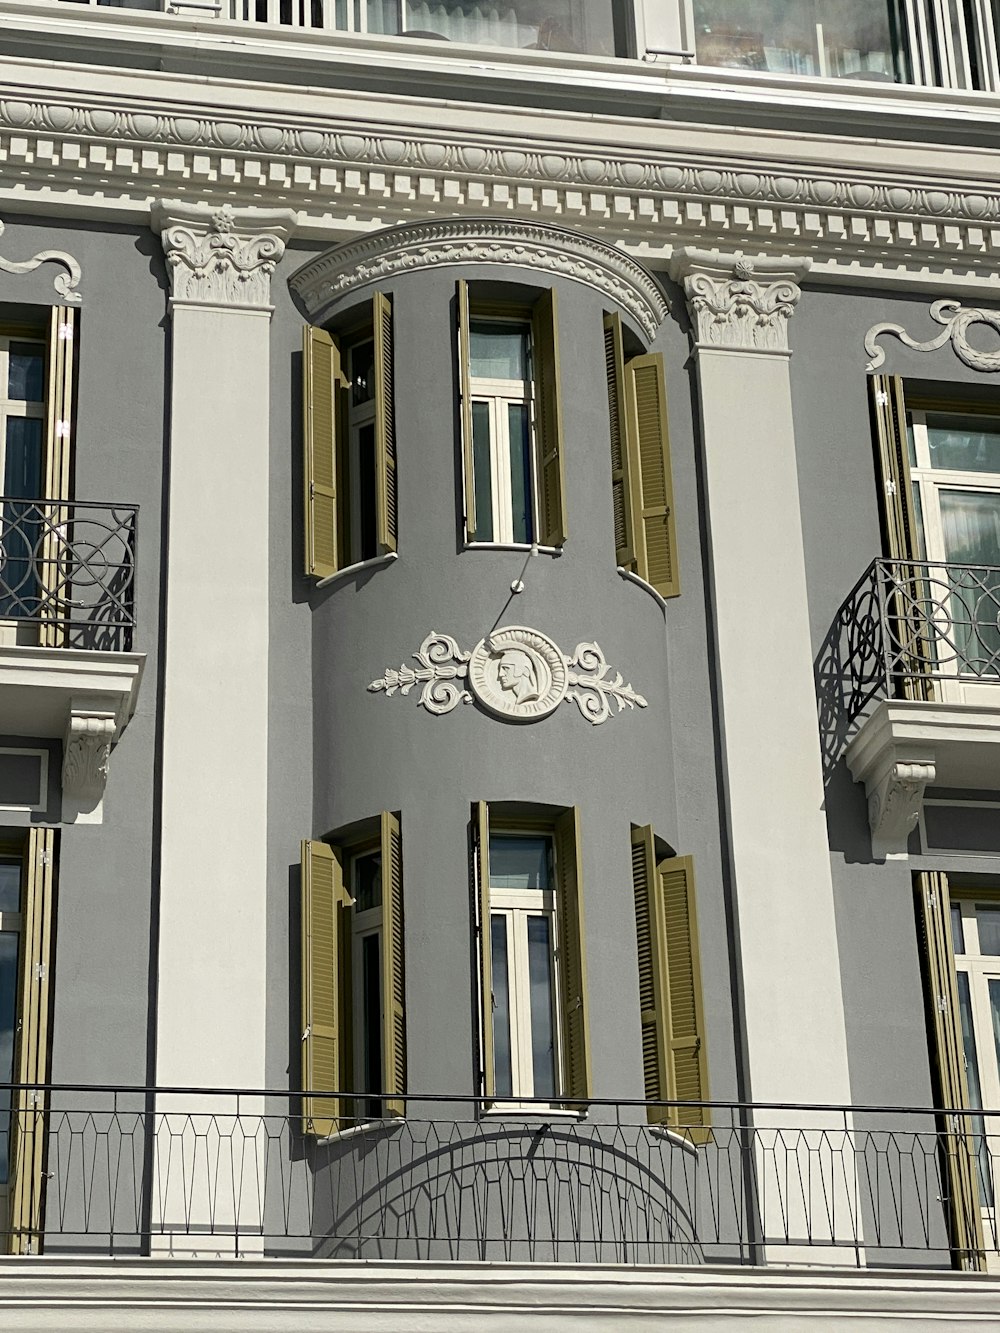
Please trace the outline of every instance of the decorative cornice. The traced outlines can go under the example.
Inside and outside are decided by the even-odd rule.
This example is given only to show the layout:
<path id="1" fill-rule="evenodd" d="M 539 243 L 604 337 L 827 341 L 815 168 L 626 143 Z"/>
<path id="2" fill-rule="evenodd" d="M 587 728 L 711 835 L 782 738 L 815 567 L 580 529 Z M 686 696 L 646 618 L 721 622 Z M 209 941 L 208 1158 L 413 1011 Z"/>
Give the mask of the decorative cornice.
<path id="1" fill-rule="evenodd" d="M 609 243 L 562 227 L 491 217 L 473 219 L 455 219 L 398 226 L 337 246 L 302 268 L 290 279 L 290 285 L 301 298 L 311 319 L 322 322 L 332 304 L 358 286 L 422 268 L 479 264 L 519 266 L 554 276 L 571 278 L 593 287 L 630 314 L 651 341 L 670 308 L 659 285 L 646 269 Z"/>
<path id="2" fill-rule="evenodd" d="M 915 341 L 898 323 L 882 322 L 874 325 L 865 336 L 865 350 L 870 358 L 867 369 L 871 372 L 877 370 L 885 361 L 885 351 L 876 341 L 887 332 L 894 335 L 908 348 L 922 352 L 935 351 L 950 341 L 956 355 L 970 368 L 987 373 L 1000 371 L 1000 351 L 987 352 L 973 347 L 968 340 L 968 330 L 972 325 L 983 324 L 1000 333 L 1000 311 L 962 307 L 958 301 L 942 300 L 930 304 L 929 313 L 932 319 L 945 326 L 942 332 L 934 338 L 923 342 Z"/>
<path id="3" fill-rule="evenodd" d="M 787 326 L 801 293 L 798 283 L 810 267 L 810 259 L 795 260 L 767 255 L 750 256 L 686 248 L 676 251 L 669 264 L 670 276 L 683 285 L 695 327 L 695 340 L 698 347 L 788 353 Z"/>
<path id="4" fill-rule="evenodd" d="M 215 208 L 206 203 L 190 204 L 173 201 L 156 201 L 152 206 L 152 227 L 161 237 L 172 282 L 173 302 L 193 302 L 242 308 L 270 309 L 270 279 L 297 222 L 297 216 L 289 210 L 249 210 L 238 213 L 227 203 Z"/>
<path id="5" fill-rule="evenodd" d="M 57 273 L 52 282 L 56 291 L 67 303 L 79 304 L 82 298 L 80 292 L 76 290 L 81 280 L 81 268 L 77 260 L 67 252 L 54 250 L 44 250 L 25 261 L 13 261 L 0 257 L 0 271 L 15 275 L 30 273 L 46 262 L 54 262 L 62 265 L 67 269 L 67 273 Z M 5 224 L 0 220 L 0 236 L 5 231 Z"/>

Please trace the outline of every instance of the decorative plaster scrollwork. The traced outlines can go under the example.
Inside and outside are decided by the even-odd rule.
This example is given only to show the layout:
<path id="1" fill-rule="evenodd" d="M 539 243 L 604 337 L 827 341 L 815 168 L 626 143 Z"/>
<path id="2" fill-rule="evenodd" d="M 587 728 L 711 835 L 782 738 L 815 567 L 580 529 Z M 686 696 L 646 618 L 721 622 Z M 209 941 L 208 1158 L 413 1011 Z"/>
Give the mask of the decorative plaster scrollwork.
<path id="1" fill-rule="evenodd" d="M 391 668 L 369 684 L 368 691 L 407 695 L 416 684 L 422 685 L 419 704 L 438 716 L 475 699 L 492 715 L 521 722 L 537 721 L 553 712 L 564 699 L 575 702 L 582 716 L 596 726 L 609 719 L 612 703 L 618 710 L 647 707 L 647 700 L 626 683 L 619 671 L 608 679 L 609 665 L 597 643 L 579 643 L 571 657 L 562 653 L 553 641 L 539 631 L 523 626 L 510 626 L 490 632 L 470 653 L 462 651 L 454 637 L 432 632 L 414 655 L 420 667 Z"/>
<path id="2" fill-rule="evenodd" d="M 270 301 L 270 279 L 284 251 L 286 241 L 297 223 L 296 215 L 287 210 L 249 210 L 238 215 L 228 203 L 212 210 L 207 204 L 193 205 L 157 202 L 153 207 L 153 226 L 160 234 L 172 280 L 172 294 L 175 301 L 191 301 L 235 307 L 268 308 Z"/>
<path id="3" fill-rule="evenodd" d="M 932 761 L 897 761 L 889 764 L 875 779 L 866 782 L 873 854 L 879 858 L 905 856 L 910 833 L 917 824 L 926 786 L 934 783 L 937 768 Z"/>
<path id="4" fill-rule="evenodd" d="M 986 352 L 973 347 L 968 340 L 968 331 L 974 325 L 983 324 L 1000 333 L 1000 312 L 977 308 L 963 308 L 960 302 L 952 300 L 937 300 L 929 308 L 930 318 L 945 326 L 942 332 L 934 338 L 923 342 L 915 341 L 898 323 L 882 322 L 874 325 L 865 336 L 865 350 L 869 357 L 868 371 L 875 371 L 885 363 L 885 349 L 876 343 L 883 334 L 893 334 L 908 348 L 922 352 L 935 351 L 950 341 L 956 355 L 970 368 L 987 373 L 1000 371 L 1000 350 Z"/>
<path id="5" fill-rule="evenodd" d="M 787 325 L 801 296 L 798 280 L 809 267 L 809 260 L 793 261 L 773 256 L 748 257 L 739 252 L 730 255 L 687 248 L 678 251 L 670 263 L 671 276 L 682 282 L 695 326 L 696 341 L 701 346 L 784 353 L 788 351 Z"/>
<path id="6" fill-rule="evenodd" d="M 111 749 L 116 730 L 114 714 L 71 711 L 64 740 L 64 754 L 62 778 L 64 795 L 81 804 L 95 804 L 102 799 L 107 779 Z"/>
<path id="7" fill-rule="evenodd" d="M 311 319 L 321 323 L 330 305 L 342 295 L 368 282 L 386 280 L 398 273 L 432 267 L 483 264 L 515 265 L 581 281 L 617 303 L 630 314 L 651 340 L 670 309 L 665 296 L 654 279 L 642 266 L 608 243 L 558 226 L 496 218 L 481 218 L 426 222 L 390 228 L 338 246 L 304 266 L 290 279 L 290 286 L 302 298 Z"/>
<path id="8" fill-rule="evenodd" d="M 82 299 L 80 292 L 76 290 L 81 280 L 81 268 L 77 260 L 66 252 L 54 250 L 44 250 L 25 261 L 13 261 L 0 257 L 0 271 L 12 274 L 25 274 L 33 271 L 46 262 L 61 264 L 67 269 L 67 273 L 57 273 L 53 280 L 54 289 L 67 303 L 80 304 Z M 0 220 L 0 237 L 5 229 L 5 224 Z"/>

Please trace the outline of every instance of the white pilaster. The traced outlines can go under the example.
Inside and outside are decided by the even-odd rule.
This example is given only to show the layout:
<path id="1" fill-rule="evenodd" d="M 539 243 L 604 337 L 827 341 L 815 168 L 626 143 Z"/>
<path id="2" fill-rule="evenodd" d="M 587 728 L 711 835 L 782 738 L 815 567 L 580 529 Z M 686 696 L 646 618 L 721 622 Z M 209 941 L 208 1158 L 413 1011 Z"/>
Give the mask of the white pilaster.
<path id="1" fill-rule="evenodd" d="M 165 660 L 160 912 L 157 1011 L 157 1085 L 260 1087 L 265 1084 L 267 703 L 268 697 L 269 283 L 296 217 L 287 211 L 234 213 L 229 207 L 162 203 L 153 206 L 153 227 L 161 236 L 171 277 L 171 363 Z M 189 1099 L 175 1098 L 161 1110 L 199 1109 Z"/>
<path id="2" fill-rule="evenodd" d="M 739 914 L 739 945 L 750 1097 L 767 1102 L 850 1103 L 850 1081 L 815 696 L 791 397 L 787 326 L 800 296 L 798 282 L 810 263 L 687 250 L 674 257 L 671 275 L 683 282 L 692 318 L 699 382 L 726 777 L 734 880 Z"/>

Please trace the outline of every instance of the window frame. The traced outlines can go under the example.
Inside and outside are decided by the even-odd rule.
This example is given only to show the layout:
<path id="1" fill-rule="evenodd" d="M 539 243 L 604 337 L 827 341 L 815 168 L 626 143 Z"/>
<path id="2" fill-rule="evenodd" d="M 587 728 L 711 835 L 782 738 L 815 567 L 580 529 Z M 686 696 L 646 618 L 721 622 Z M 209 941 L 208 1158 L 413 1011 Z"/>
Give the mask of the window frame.
<path id="1" fill-rule="evenodd" d="M 346 446 L 343 472 L 346 483 L 343 513 L 343 568 L 361 563 L 378 558 L 377 483 L 375 478 L 376 430 L 377 405 L 374 380 L 375 330 L 368 328 L 344 340 L 340 349 L 348 385 L 343 406 Z M 367 507 L 371 511 L 367 516 L 371 530 L 371 549 L 366 553 L 364 543 L 364 531 L 366 524 L 366 498 L 363 494 L 362 477 L 362 434 L 366 429 L 371 431 L 371 455 L 372 485 Z M 372 353 L 369 373 L 371 380 L 369 397 L 359 403 L 354 403 L 355 357 L 359 350 L 370 345 Z"/>
<path id="2" fill-rule="evenodd" d="M 6 495 L 7 457 L 7 422 L 12 418 L 46 421 L 47 411 L 48 348 L 45 338 L 38 332 L 10 332 L 0 329 L 0 494 Z M 35 400 L 12 399 L 8 396 L 9 384 L 9 356 L 12 343 L 35 344 L 40 349 L 43 381 L 42 398 Z M 40 442 L 40 471 L 43 478 L 46 470 L 46 433 L 43 423 Z M 21 497 L 27 499 L 43 499 L 42 495 Z M 44 491 L 45 487 L 43 479 L 40 490 Z"/>
<path id="3" fill-rule="evenodd" d="M 350 993 L 351 1011 L 344 1026 L 349 1025 L 352 1085 L 355 1117 L 359 1120 L 382 1117 L 382 1097 L 375 1094 L 385 1092 L 385 1088 L 371 1089 L 367 1087 L 366 1040 L 370 1040 L 369 1024 L 372 1016 L 366 1010 L 364 978 L 364 941 L 373 937 L 378 939 L 378 984 L 379 1010 L 375 1020 L 377 1030 L 380 1071 L 384 1069 L 385 1054 L 383 1050 L 384 1006 L 383 982 L 384 966 L 381 847 L 378 841 L 368 840 L 343 849 L 347 863 L 346 877 L 349 887 L 346 909 L 349 913 L 347 927 L 350 943 Z M 361 862 L 376 855 L 380 857 L 379 878 L 379 902 L 364 911 L 357 911 L 358 891 L 358 869 Z"/>

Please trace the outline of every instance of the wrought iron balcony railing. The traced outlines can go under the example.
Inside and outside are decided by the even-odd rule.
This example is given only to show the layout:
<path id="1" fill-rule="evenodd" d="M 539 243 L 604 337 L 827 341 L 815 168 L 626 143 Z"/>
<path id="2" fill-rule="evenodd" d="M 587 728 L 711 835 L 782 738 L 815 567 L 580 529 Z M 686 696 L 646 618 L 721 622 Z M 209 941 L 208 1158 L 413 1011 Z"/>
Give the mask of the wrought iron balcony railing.
<path id="1" fill-rule="evenodd" d="M 825 762 L 829 766 L 837 761 L 855 724 L 873 700 L 879 697 L 935 698 L 946 692 L 946 682 L 979 681 L 1000 683 L 1000 567 L 877 559 L 871 564 L 842 605 L 816 659 L 816 675 Z"/>
<path id="2" fill-rule="evenodd" d="M 998 1246 L 995 1191 L 1000 1181 L 1000 1112 L 948 1113 L 926 1109 L 712 1103 L 707 1143 L 648 1123 L 650 1103 L 593 1101 L 581 1117 L 534 1102 L 500 1110 L 476 1098 L 408 1096 L 405 1117 L 386 1118 L 367 1100 L 362 1118 L 337 1122 L 338 1132 L 322 1140 L 306 1135 L 299 1096 L 265 1091 L 0 1085 L 7 1112 L 0 1116 L 0 1160 L 10 1171 L 0 1182 L 8 1219 L 0 1228 L 13 1253 L 260 1255 L 608 1263 L 825 1262 L 981 1267 Z"/>
<path id="3" fill-rule="evenodd" d="M 135 600 L 137 507 L 76 501 L 34 500 L 0 497 L 0 619 L 38 627 L 33 640 L 43 646 L 130 651 L 135 624 Z"/>

